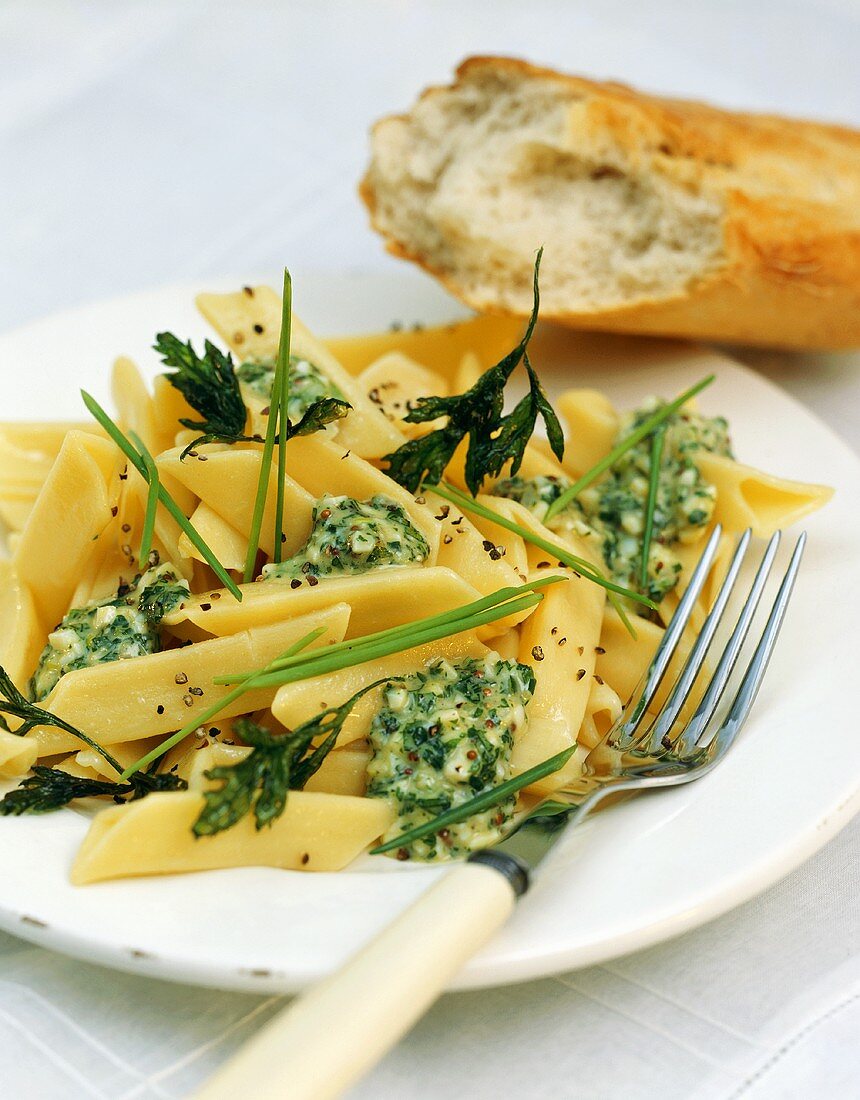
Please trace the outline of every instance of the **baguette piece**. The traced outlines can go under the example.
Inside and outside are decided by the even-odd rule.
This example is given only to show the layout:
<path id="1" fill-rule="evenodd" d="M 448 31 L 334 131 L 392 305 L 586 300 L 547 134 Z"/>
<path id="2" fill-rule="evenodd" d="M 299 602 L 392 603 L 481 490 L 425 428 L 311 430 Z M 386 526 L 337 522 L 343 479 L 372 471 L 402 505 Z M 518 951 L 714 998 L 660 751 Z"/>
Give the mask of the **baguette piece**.
<path id="1" fill-rule="evenodd" d="M 527 315 L 531 306 L 532 270 L 536 248 L 545 245 L 541 276 L 541 317 L 577 327 L 808 348 L 860 345 L 860 133 L 840 126 L 724 111 L 703 104 L 654 97 L 615 83 L 598 83 L 506 58 L 474 57 L 459 66 L 453 85 L 427 89 L 408 114 L 381 119 L 372 131 L 372 160 L 359 190 L 390 252 L 417 262 L 477 311 Z"/>

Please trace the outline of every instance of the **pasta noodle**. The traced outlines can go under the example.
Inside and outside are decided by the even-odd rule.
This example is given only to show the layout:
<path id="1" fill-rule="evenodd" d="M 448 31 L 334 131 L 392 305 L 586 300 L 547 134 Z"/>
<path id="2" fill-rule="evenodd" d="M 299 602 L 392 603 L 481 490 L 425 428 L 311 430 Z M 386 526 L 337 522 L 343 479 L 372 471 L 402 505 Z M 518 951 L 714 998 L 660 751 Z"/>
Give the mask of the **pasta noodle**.
<path id="1" fill-rule="evenodd" d="M 267 665 L 315 627 L 322 627 L 324 632 L 313 644 L 319 647 L 344 638 L 349 615 L 348 606 L 335 604 L 323 611 L 225 637 L 135 658 L 134 692 L 129 693 L 121 688 L 126 675 L 121 661 L 80 669 L 64 676 L 44 702 L 45 708 L 78 728 L 99 731 L 100 743 L 109 746 L 116 742 L 162 735 L 181 727 L 194 717 L 194 709 L 202 710 L 227 695 L 228 689 L 211 682 L 226 670 L 250 670 Z M 31 734 L 39 745 L 39 756 L 48 756 L 78 747 L 75 737 L 58 729 L 39 727 Z M 227 717 L 270 705 L 274 691 L 261 687 L 224 706 L 221 713 Z"/>
<path id="2" fill-rule="evenodd" d="M 826 486 L 804 483 L 773 476 L 720 455 L 703 452 L 696 456 L 697 466 L 708 481 L 716 487 L 717 495 L 716 519 L 728 530 L 739 531 L 749 527 L 757 537 L 768 537 L 777 529 L 789 526 L 824 505 L 833 496 L 833 490 Z"/>
<path id="3" fill-rule="evenodd" d="M 24 775 L 32 768 L 36 761 L 38 753 L 38 747 L 34 741 L 25 737 L 21 737 L 0 728 L 0 778 L 12 778 Z"/>
<path id="4" fill-rule="evenodd" d="M 389 352 L 365 368 L 358 377 L 357 381 L 363 393 L 410 439 L 423 434 L 436 425 L 406 423 L 404 417 L 408 414 L 417 398 L 429 394 L 445 396 L 450 390 L 443 375 L 428 369 L 399 352 Z"/>
<path id="5" fill-rule="evenodd" d="M 336 871 L 342 869 L 384 831 L 393 818 L 393 810 L 381 800 L 315 792 L 292 791 L 284 813 L 270 828 L 257 831 L 248 816 L 229 829 L 199 841 L 191 830 L 205 803 L 201 793 L 190 791 L 151 795 L 143 800 L 102 810 L 94 820 L 71 869 L 71 883 L 81 885 L 118 877 L 163 874 L 244 866 L 266 866 L 305 871 Z"/>
<path id="6" fill-rule="evenodd" d="M 487 369 L 508 353 L 522 335 L 522 322 L 517 318 L 477 317 L 460 323 L 409 330 L 325 339 L 324 343 L 350 374 L 358 375 L 372 363 L 391 352 L 399 353 L 453 381 L 465 355 L 471 354 L 477 362 L 479 371 Z M 459 392 L 468 387 L 457 384 L 454 388 Z"/>
<path id="7" fill-rule="evenodd" d="M 592 467 L 612 448 L 619 426 L 618 414 L 606 396 L 593 389 L 568 390 L 558 398 L 557 406 L 559 413 L 565 420 L 568 430 L 563 464 L 565 469 L 577 477 Z"/>
<path id="8" fill-rule="evenodd" d="M 529 707 L 529 722 L 524 734 L 515 745 L 512 765 L 515 772 L 521 772 L 576 744 L 594 680 L 605 594 L 604 590 L 580 577 L 575 577 L 566 583 L 556 585 L 548 590 L 541 604 L 521 628 L 519 660 L 533 664 L 537 686 Z M 574 758 L 565 767 L 540 782 L 536 789 L 543 791 L 558 789 L 579 774 L 580 762 Z M 530 553 L 531 564 L 534 569 L 541 559 L 538 553 Z M 564 571 L 555 570 L 556 575 L 565 575 Z"/>
<path id="9" fill-rule="evenodd" d="M 291 356 L 309 360 L 334 384 L 357 413 L 338 425 L 339 439 L 344 446 L 365 457 L 379 457 L 397 448 L 404 439 L 343 368 L 328 348 L 314 337 L 297 318 L 292 317 Z M 253 360 L 272 360 L 277 356 L 281 313 L 281 298 L 269 287 L 254 287 L 249 295 L 246 291 L 225 295 L 199 295 L 196 302 L 200 311 L 239 356 Z"/>
<path id="10" fill-rule="evenodd" d="M 39 615 L 45 623 L 56 623 L 65 612 L 76 586 L 78 574 L 90 555 L 93 541 L 100 537 L 112 519 L 111 510 L 118 498 L 119 484 L 115 479 L 118 467 L 117 452 L 111 444 L 86 433 L 71 431 L 67 435 L 23 529 L 14 559 L 20 578 L 30 589 Z"/>
<path id="11" fill-rule="evenodd" d="M 175 448 L 158 456 L 157 463 L 160 471 L 166 472 L 190 490 L 205 504 L 231 526 L 244 532 L 250 527 L 261 460 L 259 449 L 254 450 L 216 445 L 206 449 L 206 463 L 194 458 L 180 459 L 181 448 Z M 287 554 L 293 553 L 303 545 L 310 531 L 313 497 L 290 476 L 285 481 L 285 517 L 283 550 Z M 260 547 L 269 555 L 273 552 L 272 530 L 277 488 L 276 474 L 272 472 L 264 511 Z"/>
<path id="12" fill-rule="evenodd" d="M 229 570 L 239 571 L 243 569 L 248 546 L 248 539 L 238 530 L 224 519 L 212 508 L 202 501 L 191 514 L 192 525 L 223 566 Z M 183 555 L 201 562 L 205 560 L 200 550 L 195 547 L 187 535 L 181 533 L 177 545 L 179 552 Z"/>
<path id="13" fill-rule="evenodd" d="M 34 600 L 29 588 L 21 579 L 15 567 L 8 562 L 0 562 L 0 663 L 15 684 L 24 682 L 33 671 L 43 644 L 45 629 L 38 617 Z"/>
<path id="14" fill-rule="evenodd" d="M 294 589 L 287 585 L 259 584 L 241 585 L 242 602 L 231 600 L 225 590 L 217 590 L 218 600 L 210 591 L 190 598 L 164 618 L 165 627 L 182 638 L 187 623 L 218 637 L 320 610 L 340 601 L 350 606 L 350 617 L 346 637 L 357 637 L 410 622 L 425 616 L 452 610 L 476 598 L 479 593 L 451 569 L 439 567 L 416 568 L 401 567 L 357 576 L 333 576 L 313 587 L 305 585 Z"/>

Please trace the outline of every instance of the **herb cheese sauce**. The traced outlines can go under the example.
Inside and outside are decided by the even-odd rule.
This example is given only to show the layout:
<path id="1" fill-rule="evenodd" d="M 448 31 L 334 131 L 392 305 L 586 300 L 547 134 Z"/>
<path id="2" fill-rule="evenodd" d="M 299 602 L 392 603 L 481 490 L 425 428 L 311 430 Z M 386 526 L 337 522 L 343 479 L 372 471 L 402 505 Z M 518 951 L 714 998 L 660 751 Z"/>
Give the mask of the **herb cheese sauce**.
<path id="1" fill-rule="evenodd" d="M 372 721 L 370 736 L 373 755 L 368 767 L 368 796 L 386 798 L 396 806 L 398 817 L 383 839 L 389 840 L 498 785 L 510 778 L 510 763 L 515 734 L 523 732 L 527 721 L 526 708 L 534 690 L 535 680 L 532 668 L 490 652 L 483 658 L 471 658 L 455 664 L 440 658 L 429 664 L 426 669 L 385 687 L 382 707 Z M 396 851 L 397 857 L 430 861 L 454 858 L 494 843 L 503 836 L 515 810 L 516 796 L 511 796 L 498 805 Z"/>
<path id="2" fill-rule="evenodd" d="M 179 578 L 171 564 L 165 563 L 148 569 L 128 586 L 122 586 L 114 597 L 93 601 L 83 607 L 71 609 L 50 635 L 30 682 L 30 697 L 35 702 L 43 700 L 66 673 L 104 663 L 136 657 L 159 651 L 161 646 L 158 624 L 189 592 L 188 583 Z"/>
<path id="3" fill-rule="evenodd" d="M 289 393 L 287 415 L 292 424 L 297 423 L 312 404 L 320 399 L 328 397 L 345 400 L 344 396 L 336 385 L 330 381 L 316 365 L 304 358 L 291 355 L 289 370 Z M 275 373 L 275 361 L 265 360 L 244 362 L 235 369 L 240 385 L 255 396 L 269 402 L 271 397 Z"/>
<path id="4" fill-rule="evenodd" d="M 376 568 L 422 562 L 429 556 L 429 547 L 423 536 L 413 525 L 404 509 L 388 495 L 378 494 L 363 502 L 347 496 L 324 495 L 314 506 L 312 530 L 304 547 L 293 556 L 280 563 L 268 563 L 262 570 L 262 580 L 307 578 L 313 583 L 316 577 L 362 573 Z"/>
<path id="5" fill-rule="evenodd" d="M 622 455 L 604 476 L 583 490 L 565 509 L 551 518 L 547 526 L 561 535 L 571 530 L 586 538 L 597 538 L 612 579 L 659 602 L 677 583 L 682 566 L 671 545 L 695 542 L 712 519 L 717 490 L 700 475 L 695 463 L 695 453 L 702 450 L 731 457 L 727 421 L 722 418 L 707 418 L 682 409 L 666 421 L 648 561 L 647 583 L 643 588 L 640 574 L 651 463 L 651 440 L 648 436 Z M 500 480 L 493 493 L 517 500 L 543 520 L 549 507 L 571 483 L 566 477 L 541 477 L 526 479 L 516 477 Z M 616 442 L 621 442 L 666 402 L 653 398 L 624 419 Z"/>

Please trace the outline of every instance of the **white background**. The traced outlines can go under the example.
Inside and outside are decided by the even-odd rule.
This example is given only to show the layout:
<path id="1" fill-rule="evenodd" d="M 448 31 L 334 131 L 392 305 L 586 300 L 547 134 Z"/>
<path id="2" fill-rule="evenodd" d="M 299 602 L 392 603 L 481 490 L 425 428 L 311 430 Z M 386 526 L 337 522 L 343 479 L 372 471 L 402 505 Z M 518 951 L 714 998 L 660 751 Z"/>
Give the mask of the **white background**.
<path id="1" fill-rule="evenodd" d="M 407 106 L 422 86 L 447 79 L 454 64 L 469 53 L 507 52 L 593 76 L 619 78 L 656 91 L 707 98 L 729 105 L 797 113 L 860 125 L 860 7 L 852 0 L 728 0 L 557 2 L 360 0 L 338 3 L 30 3 L 0 3 L 0 328 L 9 328 L 62 308 L 163 283 L 268 272 L 288 263 L 293 271 L 398 269 L 368 228 L 354 189 L 365 163 L 367 126 L 378 115 Z M 808 864 L 758 900 L 673 943 L 594 969 L 507 990 L 448 996 L 355 1093 L 362 1098 L 541 1096 L 612 1098 L 840 1097 L 859 1094 L 860 977 L 856 877 L 859 829 L 855 823 Z M 0 1055 L 4 1097 L 181 1097 L 275 1009 L 272 1001 L 172 986 L 101 971 L 0 936 L 0 1022 L 14 1038 Z M 739 352 L 802 399 L 860 448 L 860 359 L 856 356 Z"/>

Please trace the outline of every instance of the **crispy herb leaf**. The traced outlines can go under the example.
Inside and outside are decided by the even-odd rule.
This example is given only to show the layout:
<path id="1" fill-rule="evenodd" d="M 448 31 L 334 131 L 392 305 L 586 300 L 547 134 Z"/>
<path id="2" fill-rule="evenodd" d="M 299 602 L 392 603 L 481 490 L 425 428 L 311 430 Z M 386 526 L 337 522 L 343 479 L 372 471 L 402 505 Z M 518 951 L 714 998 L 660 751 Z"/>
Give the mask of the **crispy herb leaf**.
<path id="1" fill-rule="evenodd" d="M 508 460 L 513 460 L 513 473 L 519 469 L 525 448 L 539 415 L 544 419 L 553 452 L 561 459 L 564 447 L 563 434 L 557 418 L 527 357 L 527 349 L 537 320 L 539 308 L 539 269 L 543 249 L 537 255 L 534 268 L 533 309 L 521 342 L 497 364 L 482 375 L 471 389 L 462 394 L 448 397 L 420 397 L 405 419 L 409 422 L 421 423 L 447 416 L 447 425 L 422 437 L 409 441 L 384 458 L 388 463 L 387 474 L 413 493 L 423 481 L 430 485 L 439 483 L 457 447 L 467 435 L 469 440 L 465 463 L 465 478 L 472 495 L 477 495 L 485 478 L 498 475 Z M 529 378 L 529 393 L 508 416 L 503 416 L 505 385 L 520 362 L 525 362 Z"/>
<path id="2" fill-rule="evenodd" d="M 192 829 L 197 836 L 211 835 L 232 827 L 253 808 L 257 830 L 275 820 L 285 808 L 289 779 L 288 737 L 275 735 L 248 719 L 236 722 L 235 727 L 240 736 L 252 747 L 252 752 L 237 764 L 212 768 L 205 773 L 206 778 L 221 782 L 220 788 L 204 792 L 205 806 Z"/>
<path id="3" fill-rule="evenodd" d="M 313 402 L 295 424 L 287 420 L 287 440 L 296 436 L 306 436 L 324 429 L 326 425 L 346 416 L 352 407 L 348 402 L 336 398 L 326 397 Z"/>
<path id="4" fill-rule="evenodd" d="M 285 810 L 289 789 L 301 789 L 319 768 L 334 745 L 346 719 L 357 701 L 370 691 L 390 680 L 384 679 L 367 685 L 338 707 L 326 709 L 291 732 L 277 735 L 250 720 L 241 720 L 234 726 L 242 738 L 252 747 L 252 752 L 237 764 L 216 767 L 205 772 L 206 778 L 221 782 L 221 787 L 204 792 L 205 806 L 192 829 L 197 836 L 212 835 L 231 827 L 253 810 L 257 830 L 273 823 Z M 311 745 L 320 735 L 324 739 L 315 749 Z"/>
<path id="5" fill-rule="evenodd" d="M 109 795 L 118 803 L 139 799 L 154 791 L 172 791 L 187 788 L 185 781 L 169 773 L 138 773 L 128 782 L 115 782 L 71 775 L 59 769 L 36 765 L 32 770 L 32 774 L 24 779 L 16 789 L 6 794 L 0 802 L 0 815 L 4 816 L 51 812 L 66 806 L 75 799 Z"/>
<path id="6" fill-rule="evenodd" d="M 184 343 L 169 331 L 157 334 L 154 347 L 167 367 L 174 371 L 165 375 L 173 386 L 179 390 L 201 419 L 180 418 L 179 423 L 192 430 L 201 430 L 202 434 L 193 440 L 182 452 L 182 459 L 198 444 L 210 442 L 234 443 L 252 438 L 244 435 L 247 413 L 230 354 L 222 352 L 208 340 L 205 341 L 205 352 L 202 358 L 194 350 L 190 341 Z"/>
<path id="7" fill-rule="evenodd" d="M 16 789 L 8 793 L 0 802 L 0 814 L 5 816 L 48 812 L 62 808 L 77 798 L 113 794 L 120 788 L 130 789 L 130 785 L 74 776 L 51 767 L 37 766 L 33 768 L 33 774 L 24 779 Z M 124 800 L 118 795 L 118 801 Z"/>

